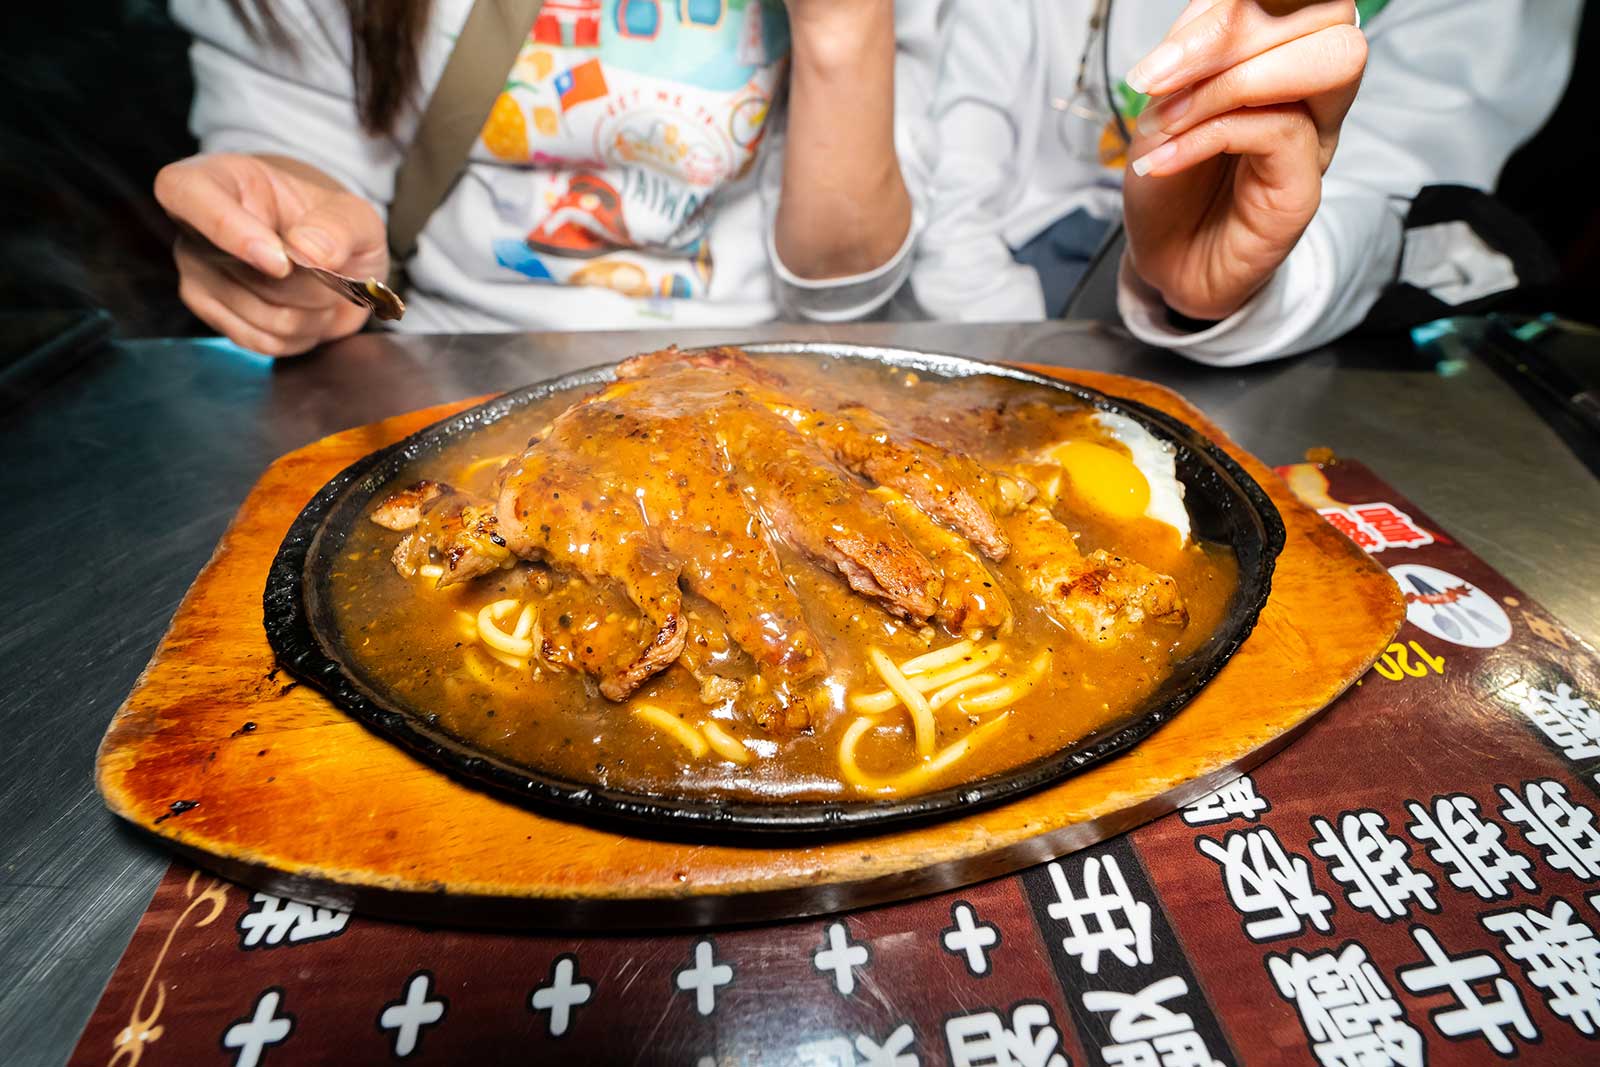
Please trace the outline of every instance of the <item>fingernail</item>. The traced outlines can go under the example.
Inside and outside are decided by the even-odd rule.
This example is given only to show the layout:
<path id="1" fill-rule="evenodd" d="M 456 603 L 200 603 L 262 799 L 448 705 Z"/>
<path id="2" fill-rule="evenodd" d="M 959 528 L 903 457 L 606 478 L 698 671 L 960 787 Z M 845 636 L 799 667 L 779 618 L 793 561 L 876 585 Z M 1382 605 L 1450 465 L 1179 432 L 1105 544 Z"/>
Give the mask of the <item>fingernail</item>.
<path id="1" fill-rule="evenodd" d="M 1192 94 L 1186 90 L 1168 97 L 1141 112 L 1136 123 L 1136 130 L 1142 134 L 1164 132 L 1177 123 L 1189 109 L 1192 102 Z"/>
<path id="2" fill-rule="evenodd" d="M 288 270 L 288 260 L 280 243 L 263 239 L 258 239 L 248 243 L 245 250 L 246 258 L 251 265 L 272 276 L 280 276 Z"/>
<path id="3" fill-rule="evenodd" d="M 1163 81 L 1177 70 L 1183 58 L 1182 49 L 1175 43 L 1168 41 L 1158 46 L 1130 70 L 1124 79 L 1129 87 L 1140 93 L 1148 93 L 1151 87 Z"/>
<path id="4" fill-rule="evenodd" d="M 1176 154 L 1177 149 L 1174 142 L 1168 142 L 1161 145 L 1142 156 L 1132 161 L 1130 165 L 1135 174 L 1141 177 L 1145 176 L 1154 168 L 1170 161 Z"/>
<path id="5" fill-rule="evenodd" d="M 330 268 L 337 266 L 330 262 L 334 254 L 334 245 L 330 236 L 321 230 L 314 228 L 294 229 L 290 236 L 291 241 L 303 254 L 316 261 L 316 265 Z"/>

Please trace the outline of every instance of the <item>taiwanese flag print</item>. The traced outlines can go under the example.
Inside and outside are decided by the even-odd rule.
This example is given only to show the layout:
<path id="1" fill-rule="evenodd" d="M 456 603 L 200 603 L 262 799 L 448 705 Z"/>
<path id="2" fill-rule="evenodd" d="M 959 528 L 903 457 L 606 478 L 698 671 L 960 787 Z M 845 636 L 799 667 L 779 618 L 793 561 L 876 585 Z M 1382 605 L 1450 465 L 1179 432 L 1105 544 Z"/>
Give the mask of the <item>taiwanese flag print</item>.
<path id="1" fill-rule="evenodd" d="M 591 59 L 559 74 L 554 81 L 554 87 L 559 97 L 563 113 L 584 102 L 606 97 L 609 91 L 599 59 Z"/>

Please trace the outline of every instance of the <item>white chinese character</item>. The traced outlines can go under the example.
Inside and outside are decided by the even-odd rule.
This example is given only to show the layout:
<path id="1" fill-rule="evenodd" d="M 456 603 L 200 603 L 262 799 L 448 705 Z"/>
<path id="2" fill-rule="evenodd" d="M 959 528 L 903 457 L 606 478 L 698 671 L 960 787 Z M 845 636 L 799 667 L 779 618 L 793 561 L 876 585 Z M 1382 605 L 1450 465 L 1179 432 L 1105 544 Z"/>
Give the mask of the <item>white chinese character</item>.
<path id="1" fill-rule="evenodd" d="M 1337 830 L 1325 819 L 1313 817 L 1310 824 L 1318 836 L 1311 844 L 1312 851 L 1327 861 L 1331 875 L 1345 887 L 1347 898 L 1353 907 L 1372 912 L 1378 919 L 1386 921 L 1409 914 L 1408 901 L 1414 900 L 1423 910 L 1438 911 L 1431 893 L 1434 887 L 1432 878 L 1409 865 L 1410 845 L 1389 835 L 1386 818 L 1377 811 L 1365 810 L 1341 815 Z"/>
<path id="2" fill-rule="evenodd" d="M 1065 1055 L 1057 1051 L 1061 1044 L 1061 1038 L 1046 1005 L 1028 1001 L 1013 1007 L 1009 1028 L 1002 1016 L 993 1010 L 951 1017 L 946 1021 L 945 1034 L 953 1067 L 1069 1067 Z"/>
<path id="3" fill-rule="evenodd" d="M 919 1067 L 919 1057 L 910 1049 L 915 1035 L 909 1024 L 900 1024 L 881 1044 L 866 1035 L 857 1035 L 853 1039 L 846 1033 L 808 1043 L 796 1049 L 798 1062 L 806 1067 Z"/>
<path id="4" fill-rule="evenodd" d="M 1480 917 L 1484 927 L 1500 935 L 1508 955 L 1520 963 L 1529 982 L 1545 992 L 1546 1004 L 1554 1014 L 1569 1020 L 1582 1034 L 1594 1036 L 1600 1026 L 1600 942 L 1591 928 L 1576 917 L 1572 906 L 1554 897 L 1549 915 L 1531 907 L 1504 911 Z"/>
<path id="5" fill-rule="evenodd" d="M 946 951 L 963 956 L 968 970 L 973 975 L 983 975 L 989 972 L 988 954 L 1000 941 L 999 929 L 992 923 L 979 921 L 972 905 L 965 901 L 958 901 L 951 907 L 953 926 L 942 931 L 942 943 Z"/>
<path id="6" fill-rule="evenodd" d="M 1220 844 L 1211 838 L 1199 838 L 1196 843 L 1199 852 L 1221 865 L 1228 895 L 1234 907 L 1246 916 L 1266 916 L 1244 922 L 1244 931 L 1251 940 L 1264 941 L 1303 932 L 1306 919 L 1318 930 L 1326 933 L 1332 929 L 1326 914 L 1332 910 L 1332 901 L 1316 889 L 1308 862 L 1304 857 L 1286 852 L 1275 834 L 1267 827 L 1229 832 Z"/>
<path id="7" fill-rule="evenodd" d="M 1558 782 L 1547 779 L 1525 783 L 1521 797 L 1509 787 L 1500 786 L 1499 791 L 1506 804 L 1500 809 L 1503 816 L 1521 825 L 1526 839 L 1542 851 L 1547 862 L 1556 869 L 1567 871 L 1584 880 L 1592 880 L 1600 876 L 1600 829 L 1596 828 L 1594 813 L 1582 804 L 1575 804 L 1567 799 L 1565 787 Z"/>
<path id="8" fill-rule="evenodd" d="M 531 994 L 529 1004 L 534 1012 L 549 1012 L 547 1024 L 550 1037 L 561 1037 L 566 1034 L 578 1007 L 589 1002 L 595 989 L 594 983 L 580 979 L 578 974 L 576 957 L 570 953 L 563 953 L 552 962 L 549 984 L 536 988 Z"/>
<path id="9" fill-rule="evenodd" d="M 1534 890 L 1537 886 L 1530 875 L 1531 863 L 1525 856 L 1508 850 L 1502 843 L 1504 834 L 1499 825 L 1480 818 L 1476 800 L 1461 794 L 1434 798 L 1432 812 L 1416 801 L 1407 801 L 1413 819 L 1408 828 L 1413 836 L 1429 844 L 1428 855 L 1445 869 L 1453 886 L 1488 900 L 1511 896 L 1509 884 L 1513 879 L 1525 889 Z"/>
<path id="10" fill-rule="evenodd" d="M 686 963 L 675 973 L 674 984 L 678 990 L 695 993 L 696 1011 L 703 1016 L 714 1014 L 718 990 L 734 980 L 734 970 L 730 964 L 716 962 L 714 943 L 709 939 L 702 939 L 695 945 L 692 955 L 692 963 Z"/>
<path id="11" fill-rule="evenodd" d="M 1046 907 L 1050 917 L 1068 924 L 1071 933 L 1061 941 L 1065 951 L 1078 957 L 1086 974 L 1098 974 L 1101 952 L 1109 951 L 1128 966 L 1151 962 L 1151 909 L 1148 903 L 1135 900 L 1114 857 L 1088 857 L 1083 866 L 1083 894 L 1075 896 L 1059 863 L 1050 863 L 1048 869 L 1059 899 Z M 1119 924 L 1119 912 L 1125 922 Z"/>
<path id="12" fill-rule="evenodd" d="M 1560 683 L 1553 692 L 1531 687 L 1519 702 L 1520 709 L 1568 759 L 1576 761 L 1600 756 L 1600 710 L 1592 707 L 1566 683 Z"/>
<path id="13" fill-rule="evenodd" d="M 1188 825 L 1205 825 L 1224 822 L 1237 818 L 1253 821 L 1270 807 L 1266 799 L 1258 795 L 1251 776 L 1244 775 L 1186 806 L 1182 812 L 1182 820 Z"/>
<path id="14" fill-rule="evenodd" d="M 406 982 L 404 998 L 386 1004 L 379 1017 L 378 1024 L 381 1029 L 394 1032 L 393 1056 L 400 1059 L 408 1058 L 417 1051 L 424 1029 L 437 1024 L 445 1017 L 447 1006 L 443 998 L 432 1000 L 433 978 L 429 971 L 418 971 Z"/>
<path id="15" fill-rule="evenodd" d="M 1527 1040 L 1537 1040 L 1538 1032 L 1528 1015 L 1514 984 L 1505 978 L 1498 962 L 1488 952 L 1451 957 L 1426 928 L 1418 926 L 1411 929 L 1412 937 L 1425 953 L 1424 961 L 1399 968 L 1397 975 L 1405 988 L 1419 995 L 1447 989 L 1458 1007 L 1431 1012 L 1430 1017 L 1435 1027 L 1447 1037 L 1456 1038 L 1472 1034 L 1481 1034 L 1497 1052 L 1504 1056 L 1512 1055 L 1516 1045 L 1505 1029 L 1510 1027 Z M 1485 1001 L 1473 987 L 1475 983 L 1493 979 L 1493 997 Z"/>
<path id="16" fill-rule="evenodd" d="M 1112 1067 L 1223 1067 L 1213 1057 L 1187 1013 L 1175 1012 L 1165 1006 L 1165 1002 L 1188 994 L 1187 982 L 1180 976 L 1169 976 L 1153 983 L 1137 993 L 1129 994 L 1116 991 L 1090 991 L 1083 994 L 1083 1005 L 1093 1013 L 1113 1013 L 1107 1028 L 1112 1043 L 1100 1048 L 1102 1060 Z"/>
<path id="17" fill-rule="evenodd" d="M 222 1036 L 222 1046 L 228 1050 L 236 1050 L 234 1067 L 257 1067 L 269 1047 L 279 1045 L 288 1039 L 295 1025 L 295 1017 L 289 1013 L 277 1014 L 283 1000 L 283 989 L 272 986 L 259 995 L 252 1009 L 251 1015 L 234 1021 Z"/>
<path id="18" fill-rule="evenodd" d="M 238 928 L 242 934 L 241 947 L 247 949 L 263 944 L 272 948 L 286 942 L 293 944 L 335 937 L 344 930 L 349 920 L 349 912 L 319 907 L 263 893 L 254 893 L 252 899 L 257 905 L 239 919 Z"/>
<path id="19" fill-rule="evenodd" d="M 1420 1034 L 1407 1020 L 1403 1009 L 1361 945 L 1349 942 L 1337 954 L 1331 951 L 1308 955 L 1294 950 L 1286 956 L 1268 955 L 1268 969 L 1282 997 L 1295 1004 L 1319 1062 L 1327 1067 L 1423 1067 L 1425 1048 Z"/>

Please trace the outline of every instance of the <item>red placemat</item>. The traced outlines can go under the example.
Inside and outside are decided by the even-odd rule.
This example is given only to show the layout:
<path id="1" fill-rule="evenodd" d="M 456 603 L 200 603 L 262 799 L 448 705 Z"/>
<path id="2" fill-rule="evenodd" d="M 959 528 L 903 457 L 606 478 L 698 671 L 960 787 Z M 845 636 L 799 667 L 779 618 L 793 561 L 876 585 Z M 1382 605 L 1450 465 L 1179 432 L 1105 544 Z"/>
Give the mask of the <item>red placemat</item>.
<path id="1" fill-rule="evenodd" d="M 811 921 L 662 935 L 510 934 L 434 929 L 374 921 L 250 891 L 175 864 L 162 882 L 76 1048 L 72 1064 L 148 1064 L 585 1063 L 850 1067 L 1204 1067 L 1214 1064 L 1452 1065 L 1522 1056 L 1548 1063 L 1600 1062 L 1600 656 L 1357 463 L 1333 466 L 1283 468 L 1298 491 L 1389 567 L 1408 596 L 1408 622 L 1373 671 L 1281 756 L 1176 815 L 1025 873 L 927 899 Z"/>

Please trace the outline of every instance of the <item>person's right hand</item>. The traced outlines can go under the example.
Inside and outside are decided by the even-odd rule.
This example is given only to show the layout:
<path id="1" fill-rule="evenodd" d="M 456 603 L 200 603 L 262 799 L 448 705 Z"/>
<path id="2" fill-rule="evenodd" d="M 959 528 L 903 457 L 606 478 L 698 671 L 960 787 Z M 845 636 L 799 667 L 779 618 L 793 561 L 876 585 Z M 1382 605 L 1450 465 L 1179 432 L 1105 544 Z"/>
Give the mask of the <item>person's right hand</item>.
<path id="1" fill-rule="evenodd" d="M 286 243 L 305 263 L 357 277 L 385 278 L 389 265 L 384 222 L 373 206 L 315 168 L 291 159 L 230 154 L 202 154 L 168 165 L 157 174 L 154 190 L 158 202 L 173 219 L 201 236 L 202 242 L 184 232 L 175 245 L 180 300 L 202 321 L 241 346 L 273 357 L 300 354 L 323 342 L 354 334 L 371 314 L 337 295 L 305 272 L 294 272 L 284 250 Z"/>

